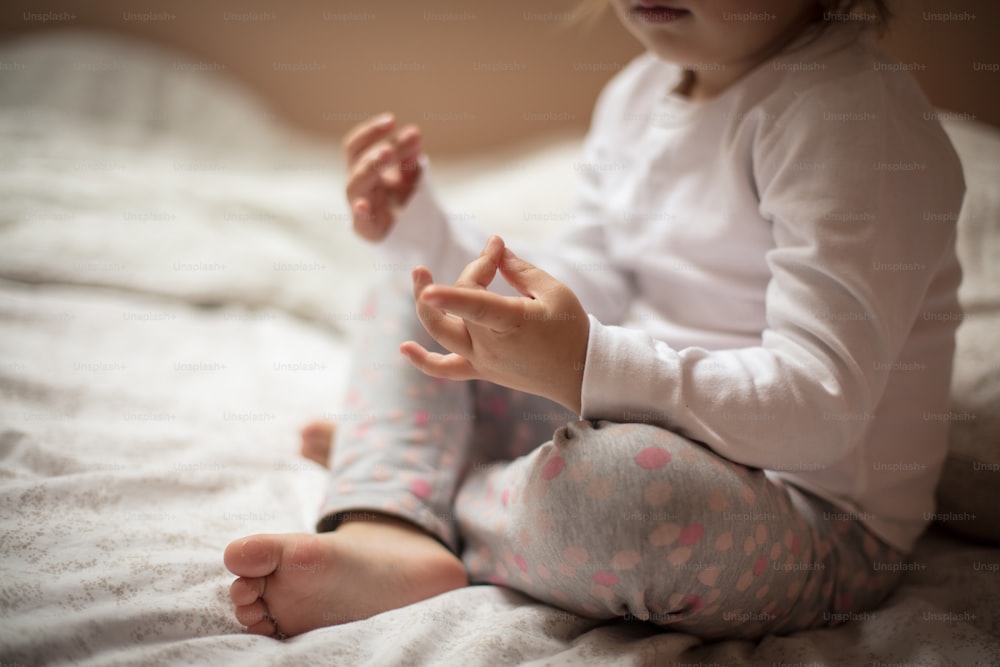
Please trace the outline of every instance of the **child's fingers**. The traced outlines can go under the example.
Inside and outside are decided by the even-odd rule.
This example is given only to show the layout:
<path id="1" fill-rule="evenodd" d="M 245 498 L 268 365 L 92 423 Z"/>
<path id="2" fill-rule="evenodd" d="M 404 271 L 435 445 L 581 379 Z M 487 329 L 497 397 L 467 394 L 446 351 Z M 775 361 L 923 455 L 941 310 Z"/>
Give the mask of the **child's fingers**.
<path id="1" fill-rule="evenodd" d="M 355 232 L 363 238 L 374 241 L 380 238 L 380 230 L 374 215 L 371 203 L 368 199 L 363 198 L 359 198 L 352 203 L 351 208 L 353 225 Z"/>
<path id="2" fill-rule="evenodd" d="M 390 189 L 396 191 L 399 200 L 405 200 L 415 184 L 420 171 L 419 159 L 421 148 L 421 137 L 419 129 L 415 126 L 407 126 L 390 143 L 392 153 L 388 155 L 381 171 L 384 184 Z"/>
<path id="3" fill-rule="evenodd" d="M 415 188 L 421 173 L 421 166 L 417 158 L 414 157 L 401 161 L 399 169 L 400 177 L 396 187 L 397 199 L 400 201 L 406 201 Z"/>
<path id="4" fill-rule="evenodd" d="M 419 160 L 422 149 L 422 139 L 419 129 L 415 126 L 408 126 L 399 133 L 396 149 L 398 164 L 399 178 L 397 184 L 398 199 L 405 201 L 413 190 L 421 173 L 421 167 Z"/>
<path id="5" fill-rule="evenodd" d="M 457 381 L 475 379 L 479 377 L 470 362 L 462 356 L 452 353 L 444 355 L 428 351 L 416 342 L 408 341 L 400 345 L 400 350 L 417 369 L 429 376 Z"/>
<path id="6" fill-rule="evenodd" d="M 457 317 L 466 322 L 486 328 L 498 333 L 509 331 L 525 320 L 525 300 L 517 297 L 506 297 L 481 289 L 475 289 L 434 285 L 423 291 L 421 302 L 446 313 Z"/>
<path id="7" fill-rule="evenodd" d="M 521 294 L 535 298 L 551 289 L 558 287 L 562 284 L 549 274 L 517 256 L 508 248 L 504 248 L 501 260 L 498 262 L 501 273 L 506 281 Z"/>
<path id="8" fill-rule="evenodd" d="M 487 288 L 493 281 L 504 250 L 504 241 L 498 236 L 491 236 L 487 242 L 479 257 L 468 264 L 463 270 L 455 284 L 460 287 L 474 287 Z"/>
<path id="9" fill-rule="evenodd" d="M 360 198 L 369 198 L 381 181 L 381 172 L 390 156 L 392 151 L 388 145 L 382 145 L 374 148 L 365 153 L 359 160 L 349 174 L 346 189 L 347 199 L 352 202 Z"/>
<path id="10" fill-rule="evenodd" d="M 348 165 L 352 165 L 370 146 L 389 135 L 393 129 L 396 121 L 391 113 L 385 113 L 361 123 L 353 128 L 343 140 L 343 149 Z"/>
<path id="11" fill-rule="evenodd" d="M 415 127 L 412 132 L 408 133 L 404 141 L 395 144 L 385 141 L 370 146 L 356 160 L 349 171 L 348 182 L 348 197 L 357 196 L 359 192 L 381 184 L 390 189 L 397 188 L 404 179 L 404 162 L 409 162 L 412 166 L 408 169 L 411 174 L 414 166 L 419 170 L 420 134 Z"/>
<path id="12" fill-rule="evenodd" d="M 421 148 L 422 138 L 421 133 L 418 127 L 414 125 L 409 125 L 400 130 L 396 138 L 395 146 L 397 157 L 401 160 L 416 158 L 419 154 Z"/>
<path id="13" fill-rule="evenodd" d="M 371 242 L 378 242 L 384 237 L 379 222 L 371 212 L 371 207 L 367 200 L 358 200 L 352 209 L 352 219 L 354 232 L 360 237 Z"/>
<path id="14" fill-rule="evenodd" d="M 471 339 L 464 322 L 459 318 L 429 304 L 422 299 L 422 293 L 434 283 L 430 271 L 423 267 L 416 267 L 412 273 L 413 285 L 413 292 L 418 318 L 430 336 L 447 349 L 454 352 L 465 353 L 471 349 Z"/>

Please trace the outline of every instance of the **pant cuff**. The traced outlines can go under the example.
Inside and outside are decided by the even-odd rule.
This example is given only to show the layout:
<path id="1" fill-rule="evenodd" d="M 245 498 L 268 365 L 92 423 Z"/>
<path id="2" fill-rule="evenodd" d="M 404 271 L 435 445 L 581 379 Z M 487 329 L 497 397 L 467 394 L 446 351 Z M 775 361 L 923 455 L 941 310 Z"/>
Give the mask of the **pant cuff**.
<path id="1" fill-rule="evenodd" d="M 378 494 L 360 494 L 354 493 L 340 502 L 326 502 L 321 511 L 321 516 L 316 525 L 317 532 L 329 532 L 337 529 L 346 520 L 374 520 L 380 516 L 388 516 L 406 521 L 415 525 L 428 533 L 456 555 L 459 553 L 459 539 L 454 516 L 450 513 L 446 514 L 437 513 L 418 500 L 412 494 L 405 494 L 402 501 L 397 501 L 383 492 Z"/>

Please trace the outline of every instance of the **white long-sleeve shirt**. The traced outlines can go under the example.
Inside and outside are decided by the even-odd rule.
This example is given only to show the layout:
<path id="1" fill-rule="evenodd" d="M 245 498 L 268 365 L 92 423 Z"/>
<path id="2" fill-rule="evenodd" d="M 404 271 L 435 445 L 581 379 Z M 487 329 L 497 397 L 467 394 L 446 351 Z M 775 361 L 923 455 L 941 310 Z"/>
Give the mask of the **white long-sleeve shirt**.
<path id="1" fill-rule="evenodd" d="M 954 249 L 955 223 L 965 189 L 960 164 L 933 110 L 903 65 L 865 42 L 842 43 L 833 30 L 829 36 L 759 66 L 714 99 L 696 102 L 673 93 L 683 74 L 680 68 L 647 54 L 637 58 L 607 85 L 597 104 L 585 148 L 578 206 L 573 225 L 548 249 L 513 249 L 572 288 L 590 315 L 590 333 L 582 391 L 582 418 L 658 424 L 702 443 L 732 461 L 757 468 L 829 500 L 897 547 L 908 551 L 932 514 L 934 490 L 945 454 L 954 333 L 961 316 L 956 290 L 962 276 Z M 400 259 L 426 264 L 442 281 L 453 277 L 480 252 L 488 231 L 449 223 L 424 178 L 383 247 Z"/>

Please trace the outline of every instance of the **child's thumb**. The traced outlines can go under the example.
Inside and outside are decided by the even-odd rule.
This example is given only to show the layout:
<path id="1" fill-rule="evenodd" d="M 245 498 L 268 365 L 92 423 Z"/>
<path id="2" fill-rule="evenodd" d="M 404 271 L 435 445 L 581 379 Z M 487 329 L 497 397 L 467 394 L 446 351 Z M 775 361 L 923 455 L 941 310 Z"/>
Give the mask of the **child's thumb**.
<path id="1" fill-rule="evenodd" d="M 522 295 L 535 297 L 557 283 L 550 275 L 528 262 L 517 256 L 509 247 L 505 247 L 499 267 L 504 279 Z"/>

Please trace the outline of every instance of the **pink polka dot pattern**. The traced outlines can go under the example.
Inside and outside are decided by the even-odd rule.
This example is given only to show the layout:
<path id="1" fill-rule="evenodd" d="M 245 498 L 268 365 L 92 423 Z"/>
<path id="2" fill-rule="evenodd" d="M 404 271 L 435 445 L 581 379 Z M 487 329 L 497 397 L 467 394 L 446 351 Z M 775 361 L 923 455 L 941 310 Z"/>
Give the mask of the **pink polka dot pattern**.
<path id="1" fill-rule="evenodd" d="M 608 586 L 595 583 L 590 587 L 590 595 L 607 603 L 611 602 L 616 596 L 615 590 Z"/>
<path id="2" fill-rule="evenodd" d="M 683 546 L 673 549 L 667 557 L 667 561 L 674 566 L 680 566 L 687 562 L 692 557 L 692 550 L 688 547 Z"/>
<path id="3" fill-rule="evenodd" d="M 571 599 L 568 594 L 561 590 L 557 589 L 549 589 L 549 596 L 554 599 L 564 604 L 570 603 Z"/>
<path id="4" fill-rule="evenodd" d="M 550 531 L 553 527 L 554 523 L 554 519 L 551 513 L 543 510 L 544 511 L 539 512 L 535 518 L 535 529 L 539 532 L 544 534 Z"/>
<path id="5" fill-rule="evenodd" d="M 528 565 L 525 559 L 521 555 L 517 555 L 514 560 L 519 569 L 523 572 L 528 572 Z"/>
<path id="6" fill-rule="evenodd" d="M 347 392 L 345 399 L 346 404 L 350 406 L 356 406 L 360 404 L 361 400 L 361 394 L 356 389 L 352 389 Z"/>
<path id="7" fill-rule="evenodd" d="M 655 469 L 663 467 L 671 461 L 671 455 L 668 450 L 658 447 L 647 447 L 638 453 L 635 458 L 637 464 L 644 469 Z"/>
<path id="8" fill-rule="evenodd" d="M 620 571 L 625 571 L 634 569 L 642 560 L 642 556 L 638 551 L 632 550 L 618 551 L 613 557 L 611 561 L 611 565 L 612 569 Z"/>
<path id="9" fill-rule="evenodd" d="M 571 481 L 576 482 L 580 482 L 586 480 L 593 472 L 593 464 L 587 461 L 580 462 L 577 462 L 573 465 L 569 467 L 566 474 Z"/>
<path id="10" fill-rule="evenodd" d="M 588 562 L 590 558 L 588 551 L 583 546 L 570 546 L 563 550 L 563 556 L 569 565 L 579 566 Z"/>
<path id="11" fill-rule="evenodd" d="M 700 571 L 697 578 L 698 578 L 699 582 L 706 586 L 712 587 L 716 585 L 720 571 L 720 567 L 710 567 Z M 720 592 L 716 589 L 714 592 L 717 598 Z"/>
<path id="12" fill-rule="evenodd" d="M 541 474 L 543 480 L 551 480 L 559 475 L 563 470 L 565 466 L 565 461 L 562 457 L 556 456 L 547 461 L 543 467 Z"/>
<path id="13" fill-rule="evenodd" d="M 728 500 L 725 493 L 720 489 L 715 489 L 709 496 L 709 508 L 714 512 L 718 513 L 724 511 L 728 506 Z"/>
<path id="14" fill-rule="evenodd" d="M 595 572 L 592 578 L 595 583 L 607 586 L 612 586 L 618 583 L 619 579 L 618 575 L 611 572 L 602 571 L 602 572 Z"/>
<path id="15" fill-rule="evenodd" d="M 585 490 L 586 495 L 592 498 L 600 500 L 606 499 L 610 497 L 614 489 L 614 481 L 609 478 L 595 479 L 589 482 Z"/>
<path id="16" fill-rule="evenodd" d="M 664 505 L 670 502 L 672 489 L 668 481 L 662 480 L 653 480 L 644 488 L 643 497 L 646 503 L 651 506 L 656 507 Z"/>
<path id="17" fill-rule="evenodd" d="M 692 523 L 681 530 L 679 537 L 681 543 L 689 546 L 698 543 L 702 538 L 704 534 L 704 527 L 700 524 Z"/>
<path id="18" fill-rule="evenodd" d="M 431 493 L 431 485 L 426 479 L 418 478 L 412 481 L 410 485 L 410 489 L 413 494 L 422 500 L 428 498 Z"/>
<path id="19" fill-rule="evenodd" d="M 651 532 L 648 539 L 651 545 L 658 547 L 668 546 L 676 541 L 680 533 L 680 527 L 674 523 L 662 523 Z"/>

